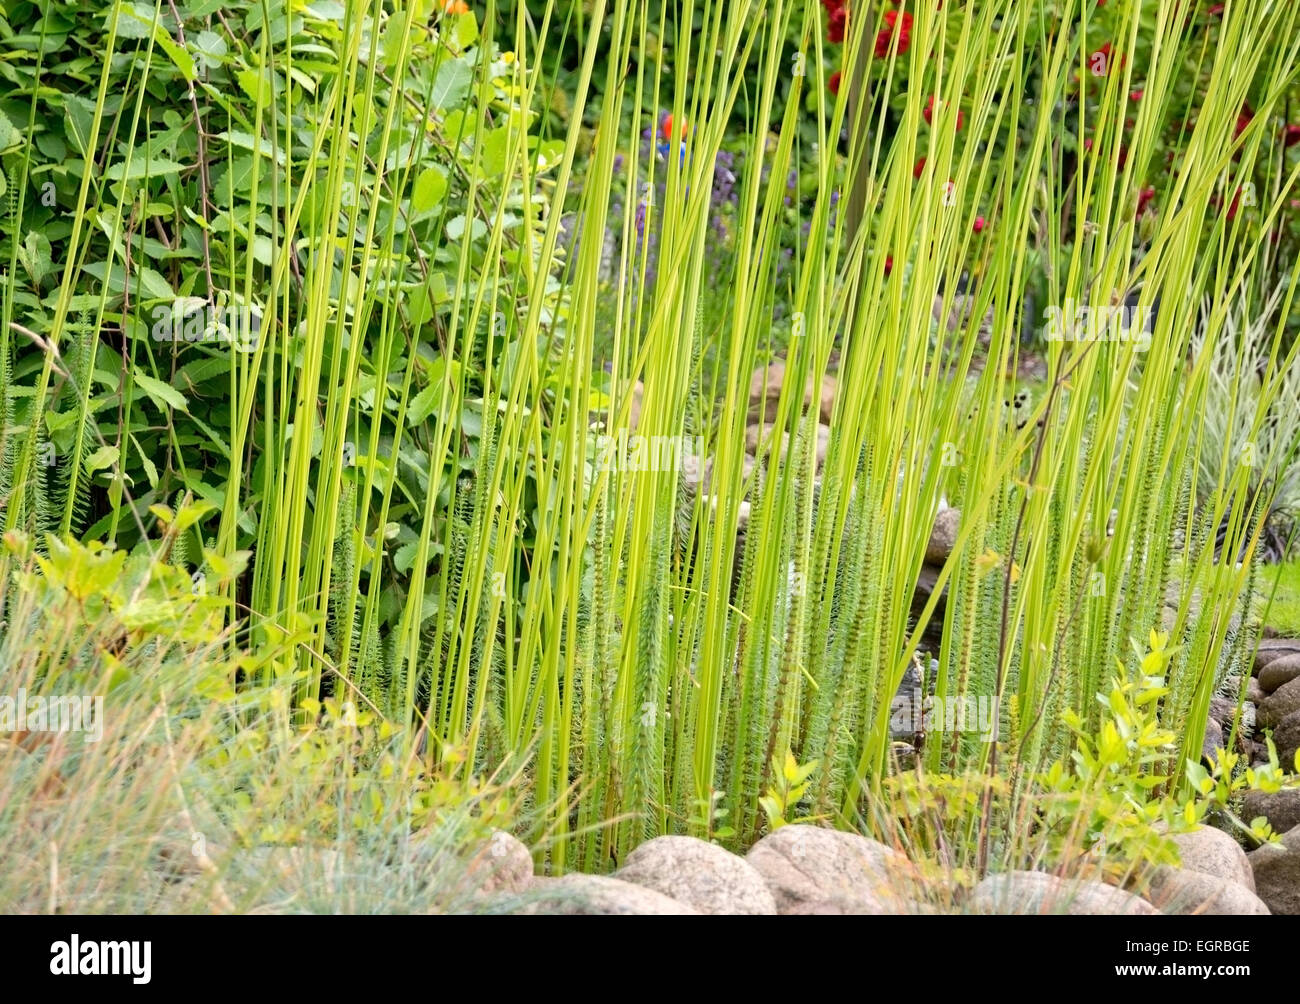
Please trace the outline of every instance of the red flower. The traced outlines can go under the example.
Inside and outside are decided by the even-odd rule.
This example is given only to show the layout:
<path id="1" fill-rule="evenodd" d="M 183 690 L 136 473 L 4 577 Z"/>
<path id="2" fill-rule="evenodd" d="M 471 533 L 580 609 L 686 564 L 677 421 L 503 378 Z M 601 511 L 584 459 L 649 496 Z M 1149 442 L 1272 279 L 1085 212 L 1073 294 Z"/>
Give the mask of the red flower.
<path id="1" fill-rule="evenodd" d="M 1109 72 L 1112 49 L 1112 44 L 1108 41 L 1090 55 L 1089 62 L 1089 67 L 1094 76 L 1106 76 Z"/>
<path id="2" fill-rule="evenodd" d="M 1086 63 L 1089 74 L 1093 77 L 1106 77 L 1114 67 L 1122 68 L 1126 65 L 1127 53 L 1121 52 L 1117 58 L 1112 55 L 1112 42 L 1107 42 L 1088 55 Z"/>
<path id="3" fill-rule="evenodd" d="M 1140 216 L 1147 206 L 1154 198 L 1156 191 L 1154 187 L 1147 187 L 1140 191 L 1137 204 L 1136 215 Z"/>
<path id="4" fill-rule="evenodd" d="M 926 157 L 921 157 L 914 166 L 914 172 L 913 170 L 914 179 L 920 179 L 923 173 L 926 163 Z"/>
<path id="5" fill-rule="evenodd" d="M 841 71 L 835 71 L 830 77 L 828 81 L 828 88 L 832 94 L 837 96 L 839 91 L 841 78 Z"/>
<path id="6" fill-rule="evenodd" d="M 977 234 L 981 232 L 985 228 L 986 224 L 984 217 L 978 216 L 975 220 L 973 226 L 973 231 Z"/>
<path id="7" fill-rule="evenodd" d="M 1234 220 L 1240 207 L 1240 202 L 1242 190 L 1239 186 L 1235 192 L 1232 200 L 1226 211 L 1227 219 L 1230 221 Z M 1221 208 L 1223 200 L 1221 196 L 1216 192 L 1210 199 L 1210 204 L 1216 208 Z"/>
<path id="8" fill-rule="evenodd" d="M 1135 103 L 1138 102 L 1142 99 L 1144 93 L 1143 89 L 1136 89 L 1130 93 L 1130 100 Z"/>
<path id="9" fill-rule="evenodd" d="M 838 7 L 830 12 L 828 24 L 828 41 L 834 44 L 838 44 L 844 41 L 847 28 L 847 10 L 842 7 Z"/>
<path id="10" fill-rule="evenodd" d="M 1207 14 L 1214 16 L 1219 16 L 1223 14 L 1226 5 L 1222 3 L 1215 3 L 1207 10 Z"/>
<path id="11" fill-rule="evenodd" d="M 1089 137 L 1084 139 L 1083 144 L 1084 150 L 1090 152 L 1093 148 L 1094 143 L 1093 138 Z"/>
<path id="12" fill-rule="evenodd" d="M 889 56 L 892 37 L 897 33 L 899 37 L 898 52 L 900 56 L 906 53 L 910 46 L 910 33 L 913 21 L 912 14 L 905 12 L 887 11 L 884 15 L 884 21 L 887 27 L 878 32 L 875 43 L 875 52 L 876 58 L 883 59 Z"/>
<path id="13" fill-rule="evenodd" d="M 892 271 L 893 263 L 892 256 L 887 255 L 885 260 L 884 269 L 885 276 L 888 277 Z"/>
<path id="14" fill-rule="evenodd" d="M 923 113 L 923 117 L 927 123 L 932 125 L 935 100 L 933 94 L 929 99 Z M 964 122 L 964 115 L 959 108 L 957 115 L 957 129 L 960 130 Z"/>
<path id="15" fill-rule="evenodd" d="M 1300 141 L 1300 124 L 1289 124 L 1284 128 L 1283 135 L 1283 139 L 1285 146 L 1289 147 Z"/>
<path id="16" fill-rule="evenodd" d="M 1242 109 L 1238 116 L 1233 136 L 1234 140 L 1240 136 L 1253 120 L 1254 114 L 1248 104 L 1243 104 Z"/>
<path id="17" fill-rule="evenodd" d="M 661 125 L 661 135 L 665 141 L 671 141 L 673 137 L 674 127 L 673 115 L 669 113 L 664 118 Z M 687 129 L 685 121 L 683 121 L 679 130 L 679 138 L 684 140 Z"/>

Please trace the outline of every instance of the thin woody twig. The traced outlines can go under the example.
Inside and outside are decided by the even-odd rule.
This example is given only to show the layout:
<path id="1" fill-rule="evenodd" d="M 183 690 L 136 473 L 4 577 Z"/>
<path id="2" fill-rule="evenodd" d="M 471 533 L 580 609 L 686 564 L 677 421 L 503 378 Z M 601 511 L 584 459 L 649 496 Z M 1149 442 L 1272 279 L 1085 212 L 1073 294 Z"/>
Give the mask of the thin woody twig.
<path id="1" fill-rule="evenodd" d="M 187 80 L 188 92 L 187 96 L 194 114 L 197 142 L 197 157 L 199 173 L 200 191 L 199 210 L 202 221 L 202 239 L 204 268 L 208 286 L 209 302 L 215 294 L 216 287 L 213 279 L 209 233 L 209 195 L 210 183 L 208 168 L 205 132 L 193 80 Z M 177 41 L 182 48 L 186 48 L 186 43 L 182 20 L 173 0 L 168 0 L 168 5 L 176 22 Z"/>

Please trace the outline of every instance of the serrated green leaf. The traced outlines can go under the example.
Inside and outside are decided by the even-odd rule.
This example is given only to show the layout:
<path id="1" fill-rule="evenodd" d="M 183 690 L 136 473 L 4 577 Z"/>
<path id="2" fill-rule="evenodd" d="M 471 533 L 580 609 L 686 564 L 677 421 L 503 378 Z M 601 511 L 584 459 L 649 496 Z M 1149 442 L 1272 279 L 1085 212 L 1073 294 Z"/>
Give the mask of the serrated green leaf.
<path id="1" fill-rule="evenodd" d="M 441 203 L 448 190 L 447 172 L 439 165 L 432 165 L 421 172 L 413 187 L 411 199 L 412 208 L 418 213 L 425 212 Z"/>
<path id="2" fill-rule="evenodd" d="M 122 161 L 112 165 L 102 175 L 103 179 L 108 182 L 137 180 L 147 177 L 153 178 L 168 175 L 174 175 L 184 168 L 183 164 L 170 159 L 142 157 L 131 157 L 130 163 Z"/>
<path id="3" fill-rule="evenodd" d="M 173 387 L 136 369 L 133 376 L 136 386 L 146 394 L 161 410 L 166 410 L 168 407 L 188 413 L 188 406 L 185 397 Z"/>
<path id="4" fill-rule="evenodd" d="M 100 447 L 87 457 L 84 462 L 87 472 L 92 473 L 112 467 L 118 460 L 120 453 L 118 446 L 107 444 Z"/>

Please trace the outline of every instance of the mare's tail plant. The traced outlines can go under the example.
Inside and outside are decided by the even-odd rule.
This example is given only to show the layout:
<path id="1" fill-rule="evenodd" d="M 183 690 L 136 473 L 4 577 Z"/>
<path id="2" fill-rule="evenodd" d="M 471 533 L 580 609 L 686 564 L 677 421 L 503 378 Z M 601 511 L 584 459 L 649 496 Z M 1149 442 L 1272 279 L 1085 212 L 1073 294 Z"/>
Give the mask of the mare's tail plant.
<path id="1" fill-rule="evenodd" d="M 1221 462 L 1207 481 L 1204 412 L 1214 373 L 1255 371 L 1245 348 L 1213 362 L 1228 317 L 1269 317 L 1262 374 L 1242 427 L 1261 430 L 1297 351 L 1284 338 L 1295 278 L 1261 240 L 1288 210 L 1297 172 L 1275 129 L 1296 85 L 1299 9 L 1281 0 L 1229 5 L 1213 18 L 1189 2 L 920 3 L 902 19 L 856 4 L 843 42 L 826 43 L 822 9 L 808 0 L 687 0 L 674 4 L 528 2 L 473 5 L 353 0 L 341 5 L 229 4 L 241 17 L 113 2 L 105 31 L 75 15 L 100 76 L 69 108 L 75 154 L 104 168 L 58 179 L 57 276 L 36 292 L 18 288 L 10 253 L 0 357 L 22 394 L 4 391 L 6 527 L 30 524 L 42 438 L 102 429 L 58 504 L 54 529 L 80 529 L 82 471 L 93 491 L 90 534 L 148 548 L 153 506 L 183 489 L 213 505 L 195 540 L 213 539 L 209 563 L 252 552 L 248 574 L 216 577 L 249 645 L 298 640 L 292 659 L 259 662 L 259 673 L 294 679 L 302 715 L 342 687 L 412 725 L 409 757 L 461 750 L 470 773 L 527 762 L 531 803 L 546 816 L 552 869 L 608 867 L 650 835 L 685 831 L 742 846 L 772 824 L 764 804 L 786 762 L 818 765 L 780 815 L 854 824 L 891 771 L 893 698 L 918 655 L 936 702 L 992 706 L 997 742 L 931 726 L 916 754 L 927 769 L 989 771 L 1023 819 L 1030 778 L 1103 720 L 1096 701 L 1117 663 L 1136 669 L 1131 639 L 1165 626 L 1176 650 L 1159 724 L 1178 737 L 1172 763 L 1200 755 L 1204 717 L 1277 478 Z M 941 500 L 961 513 L 954 544 L 924 601 L 912 604 Z M 43 49 L 15 61 L 33 118 L 52 116 Z M 750 382 L 779 349 L 785 377 L 771 396 Z M 70 317 L 84 308 L 97 339 L 72 355 Z M 984 868 L 1007 848 L 985 822 L 976 842 Z M 185 97 L 157 122 L 145 100 L 154 90 Z M 54 219 L 28 201 L 9 236 Z M 86 364 L 92 374 L 60 398 L 58 374 Z M 1032 396 L 1016 395 L 1032 367 L 1041 366 Z"/>

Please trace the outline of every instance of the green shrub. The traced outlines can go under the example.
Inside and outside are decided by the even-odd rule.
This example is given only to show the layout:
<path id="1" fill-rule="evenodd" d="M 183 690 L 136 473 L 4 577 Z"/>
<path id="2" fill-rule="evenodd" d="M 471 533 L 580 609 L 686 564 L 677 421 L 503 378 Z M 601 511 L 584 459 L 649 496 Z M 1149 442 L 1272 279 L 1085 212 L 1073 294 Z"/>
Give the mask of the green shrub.
<path id="1" fill-rule="evenodd" d="M 289 665 L 300 636 L 253 654 L 228 650 L 222 599 L 194 593 L 190 579 L 173 566 L 99 545 L 50 540 L 43 556 L 22 536 L 10 532 L 0 555 L 0 696 L 33 709 L 32 698 L 79 697 L 99 704 L 85 719 L 33 721 L 0 739 L 0 835 L 8 851 L 0 902 L 8 912 L 84 913 L 299 911 L 396 912 L 471 909 L 465 866 L 494 827 L 518 823 L 511 779 L 472 777 L 450 749 L 438 758 L 410 758 L 410 743 L 360 702 L 328 700 L 305 725 L 293 721 L 290 681 L 260 688 L 246 682 L 269 660 Z"/>

